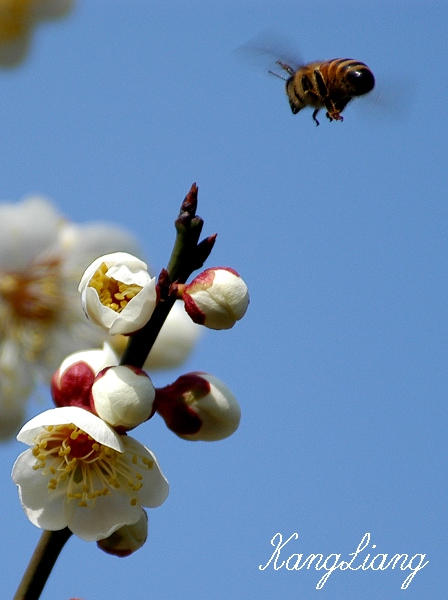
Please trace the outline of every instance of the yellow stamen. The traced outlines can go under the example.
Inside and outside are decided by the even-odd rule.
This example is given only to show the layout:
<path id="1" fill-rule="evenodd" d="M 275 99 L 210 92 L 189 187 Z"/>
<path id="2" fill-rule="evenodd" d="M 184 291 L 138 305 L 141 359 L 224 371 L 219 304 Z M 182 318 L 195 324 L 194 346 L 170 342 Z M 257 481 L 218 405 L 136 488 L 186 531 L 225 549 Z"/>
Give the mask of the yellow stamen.
<path id="1" fill-rule="evenodd" d="M 43 476 L 48 477 L 48 492 L 65 487 L 67 500 L 76 502 L 79 507 L 93 507 L 98 498 L 108 495 L 121 488 L 127 488 L 128 492 L 137 492 L 143 487 L 143 475 L 139 470 L 152 468 L 155 462 L 134 452 L 122 453 L 98 443 L 87 434 L 73 425 L 59 425 L 45 428 L 37 437 L 32 452 L 37 461 L 32 469 L 40 470 Z M 137 500 L 134 496 L 129 500 L 132 506 L 136 506 Z"/>
<path id="2" fill-rule="evenodd" d="M 11 42 L 24 35 L 29 27 L 30 21 L 30 0 L 7 0 L 2 2 L 2 9 L 0 23 L 0 42 Z"/>
<path id="3" fill-rule="evenodd" d="M 45 348 L 48 341 L 48 330 L 53 327 L 59 318 L 64 307 L 64 293 L 61 282 L 61 265 L 59 260 L 53 259 L 40 262 L 30 263 L 27 268 L 18 273 L 0 273 L 0 336 L 15 339 L 26 349 L 27 360 L 36 360 Z"/>
<path id="4" fill-rule="evenodd" d="M 101 303 L 105 306 L 119 313 L 126 307 L 129 301 L 133 298 L 141 291 L 142 287 L 135 284 L 126 284 L 107 276 L 108 266 L 104 263 L 102 263 L 89 282 L 89 287 L 94 288 L 97 292 Z"/>

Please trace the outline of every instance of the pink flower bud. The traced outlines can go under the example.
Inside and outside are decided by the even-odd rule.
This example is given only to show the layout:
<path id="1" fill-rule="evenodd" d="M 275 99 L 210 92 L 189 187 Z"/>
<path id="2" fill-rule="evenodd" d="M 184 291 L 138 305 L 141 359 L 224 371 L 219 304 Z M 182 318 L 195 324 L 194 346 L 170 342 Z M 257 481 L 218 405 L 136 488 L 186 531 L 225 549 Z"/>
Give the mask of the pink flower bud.
<path id="1" fill-rule="evenodd" d="M 95 377 L 95 373 L 87 363 L 80 361 L 70 366 L 61 377 L 59 370 L 54 373 L 51 382 L 51 391 L 54 403 L 57 407 L 70 406 L 78 406 L 90 410 L 90 391 Z"/>
<path id="2" fill-rule="evenodd" d="M 142 509 L 142 516 L 137 522 L 131 525 L 124 525 L 117 530 L 108 537 L 97 541 L 97 546 L 106 553 L 120 557 L 124 557 L 128 556 L 142 547 L 146 541 L 148 533 L 148 518 L 146 512 Z"/>
<path id="3" fill-rule="evenodd" d="M 95 379 L 91 389 L 91 406 L 99 417 L 114 428 L 131 429 L 146 421 L 152 414 L 155 389 L 148 375 L 139 368 L 131 366 L 118 366 L 107 368 L 101 371 Z"/>
<path id="4" fill-rule="evenodd" d="M 59 368 L 54 374 L 51 381 L 51 391 L 54 403 L 57 407 L 70 406 L 78 406 L 90 410 L 90 394 L 92 385 L 97 374 L 100 370 L 107 366 L 118 364 L 118 359 L 108 344 L 104 344 L 103 349 L 86 350 L 74 353 L 66 357 Z"/>
<path id="5" fill-rule="evenodd" d="M 249 296 L 246 284 L 236 271 L 227 267 L 207 269 L 201 273 L 189 284 L 185 286 L 182 297 L 187 312 L 193 321 L 212 329 L 229 329 L 240 319 L 245 315 L 249 302 Z"/>
<path id="6" fill-rule="evenodd" d="M 155 401 L 156 411 L 161 415 L 169 429 L 182 438 L 193 441 L 216 441 L 228 437 L 235 432 L 239 425 L 241 412 L 238 402 L 227 386 L 220 380 L 209 374 L 196 372 L 183 375 L 170 385 L 156 390 L 156 397 Z"/>

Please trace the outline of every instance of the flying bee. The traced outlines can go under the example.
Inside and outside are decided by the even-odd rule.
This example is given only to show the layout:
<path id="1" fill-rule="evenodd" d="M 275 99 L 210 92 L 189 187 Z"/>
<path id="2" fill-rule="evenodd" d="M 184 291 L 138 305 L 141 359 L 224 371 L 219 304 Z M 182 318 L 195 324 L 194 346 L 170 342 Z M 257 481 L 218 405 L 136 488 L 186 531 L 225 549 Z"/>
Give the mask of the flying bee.
<path id="1" fill-rule="evenodd" d="M 363 63 L 353 59 L 339 58 L 321 62 L 313 62 L 295 69 L 280 60 L 275 61 L 279 66 L 288 73 L 289 78 L 285 78 L 272 71 L 269 72 L 285 80 L 286 84 L 286 92 L 292 112 L 296 114 L 305 107 L 309 106 L 315 109 L 312 116 L 318 126 L 317 115 L 320 109 L 326 109 L 326 115 L 329 120 L 344 121 L 341 113 L 353 97 L 361 96 L 371 91 L 375 84 L 374 76 L 371 70 Z"/>

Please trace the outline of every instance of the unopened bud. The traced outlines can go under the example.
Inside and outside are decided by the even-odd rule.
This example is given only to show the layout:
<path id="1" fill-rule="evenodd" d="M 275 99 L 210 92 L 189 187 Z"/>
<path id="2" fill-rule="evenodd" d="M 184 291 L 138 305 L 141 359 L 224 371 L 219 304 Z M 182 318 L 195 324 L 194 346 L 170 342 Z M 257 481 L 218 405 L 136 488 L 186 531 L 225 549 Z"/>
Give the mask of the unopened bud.
<path id="1" fill-rule="evenodd" d="M 246 312 L 249 302 L 249 296 L 246 284 L 236 271 L 228 267 L 206 269 L 201 273 L 189 284 L 185 285 L 182 296 L 185 304 L 185 309 L 194 322 L 212 329 L 227 329 L 232 328 L 236 321 L 242 318 Z"/>
<path id="2" fill-rule="evenodd" d="M 233 434 L 239 426 L 241 414 L 240 406 L 232 393 L 224 383 L 212 375 L 197 372 L 183 375 L 172 384 L 163 388 L 156 389 L 155 409 L 163 418 L 168 428 L 182 438 L 193 441 L 215 441 L 223 439 Z"/>
<path id="3" fill-rule="evenodd" d="M 91 406 L 99 417 L 114 428 L 131 429 L 146 421 L 151 416 L 155 394 L 155 389 L 148 375 L 139 368 L 131 366 L 117 366 L 107 368 L 101 371 L 95 379 L 91 389 Z"/>
<path id="4" fill-rule="evenodd" d="M 98 372 L 107 366 L 118 364 L 118 359 L 108 344 L 104 343 L 103 349 L 95 349 L 76 352 L 66 357 L 59 368 L 54 374 L 51 381 L 51 391 L 54 403 L 57 407 L 70 406 L 79 406 L 83 408 L 90 409 L 90 392 L 94 379 Z"/>
<path id="5" fill-rule="evenodd" d="M 128 556 L 142 547 L 146 541 L 148 533 L 148 520 L 146 512 L 142 509 L 142 515 L 137 523 L 130 525 L 125 525 L 121 527 L 113 533 L 107 538 L 97 541 L 97 546 L 106 553 L 115 555 L 119 557 L 124 557 Z"/>
<path id="6" fill-rule="evenodd" d="M 110 334 L 130 334 L 142 328 L 148 321 L 156 305 L 157 298 L 155 278 L 151 278 L 147 270 L 147 266 L 144 262 L 129 254 L 122 252 L 118 252 L 97 258 L 85 271 L 78 288 L 81 295 L 81 301 L 84 312 L 92 321 L 108 329 Z"/>

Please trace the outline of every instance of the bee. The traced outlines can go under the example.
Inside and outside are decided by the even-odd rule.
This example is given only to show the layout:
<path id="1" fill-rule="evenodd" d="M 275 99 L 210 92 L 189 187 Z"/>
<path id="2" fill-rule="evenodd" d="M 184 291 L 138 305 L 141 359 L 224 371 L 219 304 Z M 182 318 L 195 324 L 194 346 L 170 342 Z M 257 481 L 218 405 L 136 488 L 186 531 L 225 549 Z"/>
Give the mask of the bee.
<path id="1" fill-rule="evenodd" d="M 331 121 L 344 121 L 341 113 L 353 97 L 361 96 L 371 91 L 375 84 L 374 75 L 367 65 L 357 60 L 345 58 L 340 58 L 319 62 L 312 62 L 295 69 L 280 60 L 275 62 L 288 73 L 289 78 L 285 78 L 272 71 L 269 72 L 286 80 L 286 92 L 292 112 L 296 114 L 307 106 L 314 107 L 312 118 L 319 125 L 317 115 L 320 109 L 326 109 L 326 116 Z"/>

